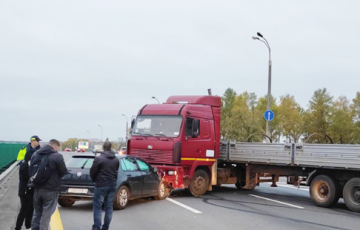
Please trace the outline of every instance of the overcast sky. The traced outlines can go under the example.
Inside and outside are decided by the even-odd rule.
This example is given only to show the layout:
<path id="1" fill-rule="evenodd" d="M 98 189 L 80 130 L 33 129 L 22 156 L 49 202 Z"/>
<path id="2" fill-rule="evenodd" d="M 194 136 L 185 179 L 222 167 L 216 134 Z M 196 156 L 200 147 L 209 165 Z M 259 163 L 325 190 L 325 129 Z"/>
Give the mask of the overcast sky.
<path id="1" fill-rule="evenodd" d="M 207 89 L 211 87 L 213 94 L 222 95 L 227 88 L 231 87 L 238 93 L 255 92 L 259 98 L 267 94 L 268 50 L 264 44 L 251 38 L 259 31 L 265 36 L 271 45 L 273 66 L 272 77 L 272 95 L 277 98 L 286 94 L 294 95 L 296 99 L 305 109 L 315 90 L 325 87 L 336 98 L 342 94 L 352 99 L 360 89 L 360 1 L 353 1 L 215 1 L 155 1 L 92 1 L 88 0 L 54 1 L 3 1 L 0 6 L 0 140 L 26 141 L 34 134 L 38 135 L 45 141 L 54 138 L 64 141 L 71 137 L 80 138 L 101 138 L 100 124 L 103 128 L 103 138 L 108 137 L 112 140 L 125 136 L 126 118 L 120 115 L 124 114 L 130 119 L 145 104 L 157 103 L 153 96 L 163 102 L 171 95 L 207 94 Z"/>

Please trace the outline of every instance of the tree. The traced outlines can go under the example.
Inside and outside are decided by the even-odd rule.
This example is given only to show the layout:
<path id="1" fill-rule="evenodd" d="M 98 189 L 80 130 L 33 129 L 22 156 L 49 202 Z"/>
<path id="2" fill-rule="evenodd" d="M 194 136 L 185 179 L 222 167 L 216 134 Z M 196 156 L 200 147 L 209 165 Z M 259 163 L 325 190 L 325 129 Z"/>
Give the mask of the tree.
<path id="1" fill-rule="evenodd" d="M 355 125 L 354 127 L 352 112 L 350 106 L 349 101 L 345 96 L 341 96 L 334 102 L 333 109 L 331 119 L 331 125 L 329 129 L 329 134 L 334 142 L 335 143 L 345 144 L 348 143 L 354 143 L 354 131 Z"/>
<path id="2" fill-rule="evenodd" d="M 65 148 L 70 148 L 71 150 L 75 150 L 77 146 L 77 143 L 80 141 L 76 138 L 69 138 L 67 141 L 63 142 L 62 142 L 61 146 L 62 150 L 65 150 Z"/>
<path id="3" fill-rule="evenodd" d="M 328 93 L 326 88 L 322 88 L 324 89 L 319 89 L 314 92 L 314 94 L 309 102 L 308 110 L 305 114 L 304 121 L 305 122 L 304 129 L 306 137 L 314 133 L 325 134 L 329 132 L 330 123 L 332 119 L 333 113 L 332 115 L 333 97 Z M 323 143 L 327 141 L 325 137 L 319 136 L 315 136 L 309 141 L 312 142 L 319 143 Z"/>
<path id="4" fill-rule="evenodd" d="M 231 139 L 231 125 L 230 120 L 232 116 L 234 103 L 235 103 L 236 93 L 233 89 L 229 88 L 227 88 L 221 100 L 222 100 L 221 117 L 220 125 L 221 127 L 221 135 L 224 139 L 228 140 Z"/>
<path id="5" fill-rule="evenodd" d="M 255 134 L 262 134 L 261 123 L 261 116 L 260 112 L 256 109 L 257 100 L 256 102 L 257 97 L 256 97 L 255 93 L 244 92 L 242 95 L 237 96 L 233 107 L 233 116 L 229 119 L 231 126 L 230 130 L 230 134 L 231 139 L 239 141 L 248 141 L 250 136 L 252 141 L 261 141 L 262 137 Z"/>
<path id="6" fill-rule="evenodd" d="M 304 123 L 304 119 L 303 110 L 299 104 L 295 102 L 294 96 L 286 95 L 280 97 L 280 104 L 278 108 L 278 116 L 280 121 L 280 125 L 282 130 L 282 135 L 286 136 L 287 137 L 291 137 L 296 144 L 303 133 L 304 128 L 303 127 Z"/>
<path id="7" fill-rule="evenodd" d="M 353 102 L 350 107 L 351 107 L 352 117 L 354 125 L 354 133 L 353 137 L 354 139 L 354 143 L 360 144 L 360 92 L 357 92 L 356 97 L 351 101 Z"/>

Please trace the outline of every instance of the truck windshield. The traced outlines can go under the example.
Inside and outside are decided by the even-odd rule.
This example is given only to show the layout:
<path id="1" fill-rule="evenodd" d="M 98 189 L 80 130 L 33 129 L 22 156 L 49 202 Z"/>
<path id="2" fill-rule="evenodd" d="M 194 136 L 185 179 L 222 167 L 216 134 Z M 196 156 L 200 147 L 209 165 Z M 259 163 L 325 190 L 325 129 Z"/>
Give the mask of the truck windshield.
<path id="1" fill-rule="evenodd" d="M 178 137 L 180 133 L 180 130 L 182 121 L 182 117 L 180 116 L 138 116 L 136 119 L 131 135 L 150 136 L 159 136 L 174 137 Z"/>

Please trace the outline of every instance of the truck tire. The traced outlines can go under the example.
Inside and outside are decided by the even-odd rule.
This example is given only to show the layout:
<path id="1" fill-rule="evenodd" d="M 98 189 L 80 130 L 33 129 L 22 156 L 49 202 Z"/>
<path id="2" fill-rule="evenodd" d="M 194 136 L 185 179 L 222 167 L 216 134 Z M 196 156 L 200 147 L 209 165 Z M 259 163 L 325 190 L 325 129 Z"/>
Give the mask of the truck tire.
<path id="1" fill-rule="evenodd" d="M 345 185 L 343 191 L 343 198 L 347 207 L 352 211 L 356 212 L 360 212 L 360 178 L 351 178 Z"/>
<path id="2" fill-rule="evenodd" d="M 160 182 L 158 188 L 157 195 L 155 196 L 154 197 L 155 200 L 162 200 L 169 196 L 169 188 L 166 188 L 163 182 Z"/>
<path id="3" fill-rule="evenodd" d="M 59 198 L 58 200 L 58 204 L 63 207 L 71 207 L 75 202 L 75 201 L 69 198 Z"/>
<path id="4" fill-rule="evenodd" d="M 193 176 L 190 181 L 189 188 L 190 191 L 193 196 L 198 197 L 203 196 L 201 195 L 205 194 L 209 187 L 209 176 L 207 172 L 206 171 L 202 169 L 197 169 L 199 170 L 196 170 Z"/>
<path id="5" fill-rule="evenodd" d="M 311 197 L 317 206 L 324 207 L 329 207 L 337 203 L 340 197 L 340 187 L 337 182 L 338 181 L 335 181 L 330 177 L 326 175 L 318 175 L 312 180 L 309 191 Z"/>

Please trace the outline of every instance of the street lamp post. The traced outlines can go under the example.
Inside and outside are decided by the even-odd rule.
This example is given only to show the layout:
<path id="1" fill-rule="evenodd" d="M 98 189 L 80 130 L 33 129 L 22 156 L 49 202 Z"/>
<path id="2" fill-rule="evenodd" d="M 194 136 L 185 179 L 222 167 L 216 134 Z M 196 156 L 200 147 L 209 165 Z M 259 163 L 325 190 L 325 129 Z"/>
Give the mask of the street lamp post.
<path id="1" fill-rule="evenodd" d="M 160 104 L 159 100 L 154 96 L 152 96 L 152 100 L 153 99 L 157 100 L 159 104 Z"/>
<path id="2" fill-rule="evenodd" d="M 103 139 L 103 127 L 101 125 L 97 125 L 101 128 L 101 142 Z"/>
<path id="3" fill-rule="evenodd" d="M 126 119 L 126 144 L 128 140 L 128 119 L 126 115 L 124 114 L 121 115 L 124 116 Z"/>
<path id="4" fill-rule="evenodd" d="M 267 47 L 269 51 L 269 55 L 268 72 L 268 85 L 267 102 L 267 111 L 271 110 L 271 72 L 272 67 L 271 54 L 271 49 L 269 44 L 267 40 L 263 36 L 260 32 L 256 32 L 259 37 L 254 36 L 252 37 L 254 40 L 258 40 L 264 43 Z M 269 120 L 266 120 L 266 134 L 269 138 L 270 137 Z M 267 143 L 269 143 L 269 139 L 267 137 Z M 259 39 L 262 38 L 263 40 Z"/>
<path id="5" fill-rule="evenodd" d="M 89 141 L 91 138 L 91 133 L 88 129 L 87 131 L 89 134 Z"/>

